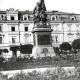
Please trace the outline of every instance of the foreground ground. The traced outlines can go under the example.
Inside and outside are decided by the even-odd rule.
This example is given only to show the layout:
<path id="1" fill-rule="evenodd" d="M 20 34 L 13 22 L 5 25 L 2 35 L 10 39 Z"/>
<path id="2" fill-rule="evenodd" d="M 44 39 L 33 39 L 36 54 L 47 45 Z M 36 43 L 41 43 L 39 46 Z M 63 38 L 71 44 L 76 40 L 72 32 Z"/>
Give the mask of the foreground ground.
<path id="1" fill-rule="evenodd" d="M 14 75 L 13 77 L 9 78 L 8 79 L 8 75 L 5 75 L 5 76 L 2 74 L 0 74 L 0 80 L 80 80 L 80 69 L 78 69 L 80 66 L 80 62 L 79 58 L 80 60 L 79 56 L 74 56 L 71 55 L 67 56 L 63 56 L 59 57 L 59 56 L 54 57 L 50 58 L 52 57 L 39 58 L 35 59 L 31 58 L 30 59 L 26 58 L 17 58 L 16 60 L 12 59 L 11 59 L 7 62 L 5 62 L 1 63 L 0 68 L 1 72 L 2 71 L 8 70 L 6 71 L 13 70 L 19 70 L 28 69 L 43 68 L 51 68 L 55 67 L 58 69 L 56 70 L 47 70 L 43 72 L 35 72 L 37 71 L 30 72 L 26 74 L 22 72 Z M 68 72 L 67 72 L 61 67 L 73 67 L 71 66 L 75 67 L 75 69 L 71 71 L 72 70 L 68 70 Z"/>
<path id="2" fill-rule="evenodd" d="M 6 75 L 0 74 L 0 80 L 80 80 L 80 68 L 78 67 L 70 68 L 66 68 L 68 69 L 61 67 L 55 67 L 57 68 L 52 69 L 54 68 L 48 68 L 48 69 L 41 72 L 42 71 L 37 71 L 35 70 L 31 72 L 28 72 L 26 73 L 21 70 L 21 72 L 19 73 L 15 73 L 13 76 L 9 77 L 8 78 L 8 74 Z"/>
<path id="3" fill-rule="evenodd" d="M 31 58 L 30 59 L 26 58 L 18 58 L 14 61 L 12 58 L 10 61 L 1 63 L 0 68 L 0 70 L 12 70 L 25 69 L 39 68 L 43 68 L 46 67 L 44 68 L 51 67 L 58 67 L 56 66 L 63 67 L 70 67 L 75 66 L 76 67 L 80 67 L 80 63 L 79 59 L 70 57 L 67 58 L 66 56 L 65 58 L 63 57 L 59 58 L 61 57 L 52 57 L 54 58 L 48 57 L 44 57 L 46 58 L 39 58 L 35 59 Z"/>

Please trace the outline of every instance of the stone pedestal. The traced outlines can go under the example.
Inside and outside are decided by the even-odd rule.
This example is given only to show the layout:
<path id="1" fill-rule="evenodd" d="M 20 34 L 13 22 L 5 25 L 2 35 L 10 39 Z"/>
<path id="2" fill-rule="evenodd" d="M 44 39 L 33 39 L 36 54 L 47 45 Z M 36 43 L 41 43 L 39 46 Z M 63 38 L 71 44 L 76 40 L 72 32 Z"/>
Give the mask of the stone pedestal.
<path id="1" fill-rule="evenodd" d="M 55 53 L 52 46 L 51 33 L 52 30 L 50 25 L 35 25 L 32 32 L 33 32 L 34 43 L 34 47 L 32 51 L 32 55 L 34 58 L 41 57 L 45 57 L 50 56 L 51 57 L 55 56 Z"/>

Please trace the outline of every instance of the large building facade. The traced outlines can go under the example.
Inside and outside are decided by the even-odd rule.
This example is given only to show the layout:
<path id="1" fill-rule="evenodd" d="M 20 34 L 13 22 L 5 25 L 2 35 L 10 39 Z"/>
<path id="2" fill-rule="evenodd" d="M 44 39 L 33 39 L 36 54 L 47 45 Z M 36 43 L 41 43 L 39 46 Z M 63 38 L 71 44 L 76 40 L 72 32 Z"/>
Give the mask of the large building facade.
<path id="1" fill-rule="evenodd" d="M 23 11 L 14 10 L 13 8 L 9 8 L 11 9 L 4 11 L 0 11 L 0 49 L 5 49 L 5 48 L 9 50 L 10 48 L 10 46 L 17 46 L 21 44 L 23 45 L 26 44 L 34 44 L 33 41 L 33 36 L 32 31 L 34 24 L 33 19 L 33 15 L 32 11 L 27 11 L 29 10 Z M 48 11 L 45 13 L 47 13 L 49 20 L 50 18 L 50 23 L 51 27 L 53 30 L 51 34 L 52 36 L 52 44 L 53 48 L 54 46 L 58 46 L 63 42 L 67 42 L 72 43 L 73 40 L 76 39 L 80 38 L 80 14 L 68 13 L 64 12 L 52 11 Z M 8 52 L 11 54 L 11 51 Z"/>

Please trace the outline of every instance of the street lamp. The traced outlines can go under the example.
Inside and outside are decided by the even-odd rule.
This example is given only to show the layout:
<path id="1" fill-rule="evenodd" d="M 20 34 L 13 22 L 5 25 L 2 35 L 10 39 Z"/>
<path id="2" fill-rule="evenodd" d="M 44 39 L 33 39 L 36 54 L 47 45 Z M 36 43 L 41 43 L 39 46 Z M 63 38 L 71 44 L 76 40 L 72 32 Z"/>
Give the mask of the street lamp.
<path id="1" fill-rule="evenodd" d="M 21 45 L 20 40 L 20 34 L 21 36 L 20 31 L 20 21 L 19 20 L 18 25 L 19 37 L 19 49 Z M 20 56 L 21 58 L 21 54 L 20 52 Z"/>

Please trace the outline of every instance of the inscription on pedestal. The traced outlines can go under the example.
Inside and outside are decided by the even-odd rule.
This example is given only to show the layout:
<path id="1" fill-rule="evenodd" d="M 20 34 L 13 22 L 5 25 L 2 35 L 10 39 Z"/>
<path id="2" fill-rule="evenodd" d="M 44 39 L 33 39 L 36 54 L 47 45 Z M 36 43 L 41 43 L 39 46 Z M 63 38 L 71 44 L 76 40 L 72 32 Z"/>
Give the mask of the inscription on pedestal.
<path id="1" fill-rule="evenodd" d="M 38 45 L 50 45 L 50 35 L 38 35 Z"/>

